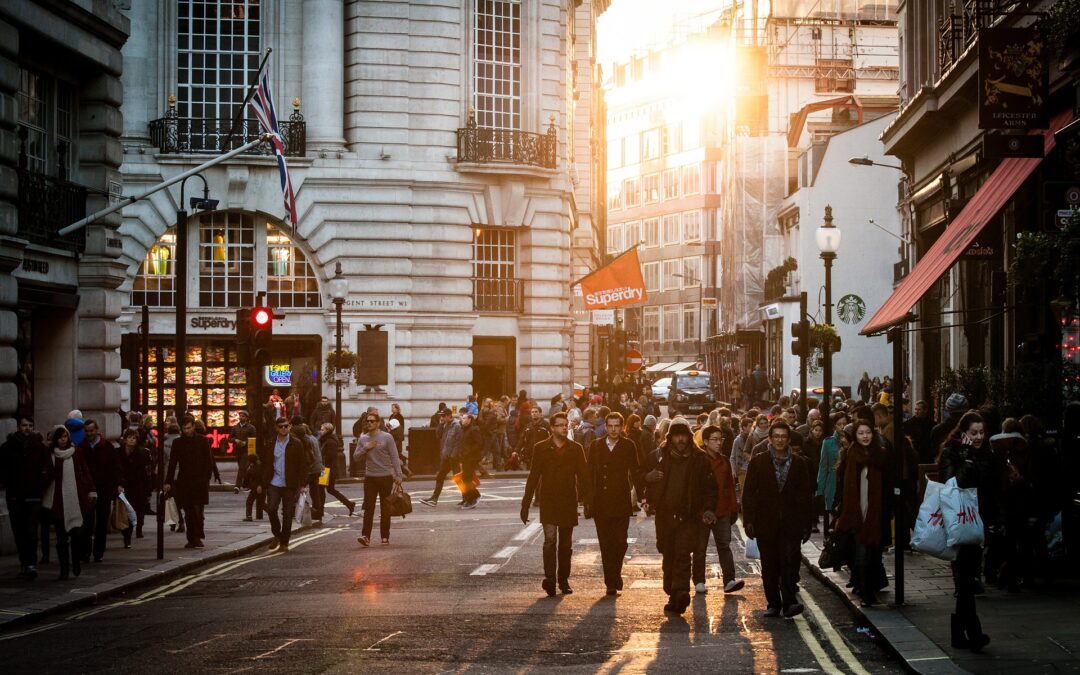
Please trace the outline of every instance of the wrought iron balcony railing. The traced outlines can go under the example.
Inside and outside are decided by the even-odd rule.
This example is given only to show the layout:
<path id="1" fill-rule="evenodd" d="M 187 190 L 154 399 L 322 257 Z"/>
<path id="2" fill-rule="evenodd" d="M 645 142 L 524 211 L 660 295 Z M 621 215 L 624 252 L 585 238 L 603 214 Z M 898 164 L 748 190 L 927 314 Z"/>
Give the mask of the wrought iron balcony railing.
<path id="1" fill-rule="evenodd" d="M 473 289 L 474 311 L 483 312 L 521 312 L 523 308 L 523 292 L 524 284 L 521 279 L 511 278 L 473 278 Z"/>
<path id="2" fill-rule="evenodd" d="M 470 111 L 470 116 L 466 127 L 457 129 L 457 162 L 483 164 L 498 163 L 525 165 L 551 169 L 556 168 L 557 140 L 553 117 L 546 134 L 539 134 L 521 131 L 480 127 L 476 125 L 474 112 Z"/>
<path id="3" fill-rule="evenodd" d="M 245 119 L 238 122 L 234 131 L 232 119 L 207 119 L 178 117 L 174 97 L 170 97 L 170 106 L 164 117 L 151 121 L 149 125 L 151 144 L 166 154 L 180 154 L 221 153 L 240 146 L 259 137 L 263 133 L 258 121 Z M 294 111 L 288 120 L 279 122 L 286 156 L 303 156 L 306 151 L 306 123 L 299 109 L 299 99 L 293 99 Z M 265 155 L 273 154 L 272 148 L 265 142 L 244 154 Z"/>
<path id="4" fill-rule="evenodd" d="M 17 200 L 18 236 L 31 242 L 64 249 L 73 247 L 80 252 L 85 251 L 85 228 L 62 238 L 58 234 L 58 230 L 86 216 L 86 206 L 87 188 L 69 181 L 20 168 L 18 172 L 18 195 Z"/>

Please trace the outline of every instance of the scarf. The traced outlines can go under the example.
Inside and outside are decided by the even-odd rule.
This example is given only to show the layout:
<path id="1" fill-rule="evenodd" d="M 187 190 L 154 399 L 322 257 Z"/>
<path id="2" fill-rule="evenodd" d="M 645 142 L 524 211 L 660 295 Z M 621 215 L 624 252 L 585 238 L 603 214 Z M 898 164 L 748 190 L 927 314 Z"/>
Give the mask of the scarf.
<path id="1" fill-rule="evenodd" d="M 768 446 L 770 456 L 773 463 L 778 487 L 778 491 L 782 491 L 789 473 L 792 461 L 793 450 L 789 447 L 785 460 L 780 460 L 776 452 L 771 443 Z"/>
<path id="2" fill-rule="evenodd" d="M 83 518 L 79 502 L 78 489 L 75 473 L 73 456 L 76 448 L 71 446 L 65 450 L 58 448 L 53 448 L 54 462 L 59 458 L 61 467 L 59 480 L 61 480 L 62 506 L 64 518 L 64 529 L 69 532 L 82 526 Z M 42 503 L 45 508 L 53 509 L 54 505 L 56 480 L 54 480 L 48 487 L 45 492 Z"/>
<path id="3" fill-rule="evenodd" d="M 843 475 L 841 512 L 837 524 L 838 530 L 855 533 L 857 542 L 867 546 L 879 546 L 882 540 L 881 513 L 883 498 L 882 474 L 879 457 L 874 456 L 864 447 L 856 443 L 849 449 Z M 862 470 L 867 468 L 867 478 L 866 496 L 867 509 L 864 517 L 861 495 Z"/>

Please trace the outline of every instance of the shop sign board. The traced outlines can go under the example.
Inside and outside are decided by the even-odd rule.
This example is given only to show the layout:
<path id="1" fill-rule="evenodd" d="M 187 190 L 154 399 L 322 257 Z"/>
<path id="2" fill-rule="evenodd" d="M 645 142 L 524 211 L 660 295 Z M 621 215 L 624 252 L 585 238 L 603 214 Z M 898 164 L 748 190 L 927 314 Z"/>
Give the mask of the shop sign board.
<path id="1" fill-rule="evenodd" d="M 408 311 L 412 310 L 411 297 L 406 295 L 364 295 L 348 298 L 344 302 L 344 306 L 352 309 L 374 311 Z"/>
<path id="2" fill-rule="evenodd" d="M 269 386 L 280 387 L 291 387 L 291 365 L 287 364 L 272 364 L 265 367 L 264 372 L 264 380 Z"/>
<path id="3" fill-rule="evenodd" d="M 1027 130 L 1048 128 L 1047 98 L 1049 91 L 1047 52 L 1044 38 L 1039 28 L 1033 25 L 1028 27 L 994 26 L 980 29 L 978 38 L 979 58 L 979 128 L 984 129 L 1018 129 Z"/>

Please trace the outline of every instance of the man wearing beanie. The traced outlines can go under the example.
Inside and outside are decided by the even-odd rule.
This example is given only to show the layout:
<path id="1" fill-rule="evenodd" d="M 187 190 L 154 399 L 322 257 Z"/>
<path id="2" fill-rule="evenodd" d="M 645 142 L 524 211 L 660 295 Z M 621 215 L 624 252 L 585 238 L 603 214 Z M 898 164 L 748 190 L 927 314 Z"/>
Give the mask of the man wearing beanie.
<path id="1" fill-rule="evenodd" d="M 945 401 L 945 416 L 942 422 L 932 428 L 930 438 L 931 447 L 935 457 L 943 444 L 957 424 L 960 418 L 969 408 L 969 403 L 965 396 L 958 392 L 953 392 Z"/>
<path id="2" fill-rule="evenodd" d="M 670 600 L 664 607 L 665 612 L 683 614 L 690 602 L 691 556 L 696 546 L 701 523 L 712 524 L 715 520 L 714 508 L 718 498 L 718 489 L 708 460 L 704 453 L 693 444 L 690 426 L 684 418 L 678 416 L 670 424 L 665 442 L 661 446 L 654 468 L 646 474 L 648 501 L 656 510 L 655 524 L 658 550 L 663 556 L 663 587 Z"/>

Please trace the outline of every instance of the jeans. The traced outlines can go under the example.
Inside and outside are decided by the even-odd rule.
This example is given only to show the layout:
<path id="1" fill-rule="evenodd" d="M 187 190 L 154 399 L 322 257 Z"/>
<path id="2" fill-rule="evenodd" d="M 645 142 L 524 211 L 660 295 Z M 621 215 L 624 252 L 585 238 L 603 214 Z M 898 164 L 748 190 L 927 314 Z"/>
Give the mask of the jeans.
<path id="1" fill-rule="evenodd" d="M 623 581 L 621 573 L 627 548 L 627 540 L 629 517 L 595 517 L 595 524 L 600 548 L 606 588 L 614 590 L 623 590 Z"/>
<path id="2" fill-rule="evenodd" d="M 186 503 L 177 505 L 183 511 L 186 528 L 186 536 L 189 543 L 194 544 L 201 542 L 205 538 L 204 523 L 205 505 L 201 504 Z"/>
<path id="3" fill-rule="evenodd" d="M 454 470 L 458 464 L 457 458 L 443 457 L 441 460 L 439 471 L 436 477 L 436 484 L 431 499 L 433 501 L 437 501 L 443 488 L 446 477 L 454 472 Z"/>
<path id="4" fill-rule="evenodd" d="M 257 519 L 263 519 L 266 508 L 266 496 L 265 492 L 260 492 L 256 489 L 250 489 L 246 498 L 245 513 L 246 518 L 252 518 L 252 507 L 255 506 Z"/>
<path id="5" fill-rule="evenodd" d="M 308 488 L 309 486 L 309 495 L 311 500 L 312 516 L 312 521 L 321 521 L 323 517 L 323 512 L 325 501 L 325 495 L 324 486 L 319 484 L 319 476 L 317 475 L 309 479 Z"/>
<path id="6" fill-rule="evenodd" d="M 10 521 L 18 553 L 19 562 L 22 567 L 31 567 L 37 565 L 37 548 L 41 500 L 16 499 L 7 501 Z"/>
<path id="7" fill-rule="evenodd" d="M 267 489 L 268 495 L 267 511 L 273 536 L 277 538 L 279 543 L 285 547 L 289 544 L 292 526 L 295 514 L 297 499 L 297 490 L 289 488 L 270 485 Z"/>
<path id="8" fill-rule="evenodd" d="M 680 594 L 689 594 L 691 577 L 691 556 L 698 542 L 698 527 L 700 520 L 680 520 L 667 513 L 657 512 L 656 520 L 657 547 L 662 555 L 663 587 L 666 594 L 673 598 Z"/>
<path id="9" fill-rule="evenodd" d="M 394 482 L 393 476 L 383 476 L 379 477 L 366 477 L 364 482 L 363 523 L 362 534 L 366 537 L 370 537 L 373 528 L 375 500 L 377 496 L 380 506 L 380 535 L 382 539 L 389 539 L 391 523 L 388 501 Z"/>
<path id="10" fill-rule="evenodd" d="M 787 538 L 779 536 L 771 538 L 757 538 L 761 555 L 760 563 L 763 585 L 768 607 L 783 608 L 796 603 L 795 595 L 797 588 L 801 558 L 799 537 Z"/>
<path id="11" fill-rule="evenodd" d="M 704 583 L 706 578 L 705 564 L 710 535 L 711 534 L 715 542 L 716 547 L 723 578 L 725 584 L 735 579 L 736 574 L 733 554 L 730 547 L 731 537 L 731 524 L 730 515 L 719 518 L 711 525 L 702 523 L 699 529 L 699 537 L 693 557 L 692 574 L 694 583 Z"/>
<path id="12" fill-rule="evenodd" d="M 78 528 L 74 528 L 69 531 L 64 529 L 64 522 L 54 522 L 57 544 L 57 556 L 60 566 L 61 574 L 66 575 L 69 569 L 69 565 L 79 561 L 82 556 L 82 546 L 84 539 L 84 535 Z"/>
<path id="13" fill-rule="evenodd" d="M 87 561 L 92 553 L 95 560 L 101 560 L 105 551 L 110 509 L 116 498 L 114 494 L 111 499 L 106 495 L 99 495 L 97 501 L 84 516 L 84 523 L 82 527 L 83 544 L 80 551 L 83 557 L 83 561 Z"/>
<path id="14" fill-rule="evenodd" d="M 334 497 L 340 502 L 348 507 L 352 512 L 355 508 L 355 503 L 344 495 L 336 488 L 337 470 L 335 466 L 331 466 L 331 470 L 329 480 L 329 485 L 325 487 L 325 492 Z"/>
<path id="15" fill-rule="evenodd" d="M 567 586 L 571 568 L 573 526 L 560 526 L 544 523 L 543 528 L 544 534 L 543 557 L 545 579 L 556 580 L 561 587 Z"/>

